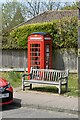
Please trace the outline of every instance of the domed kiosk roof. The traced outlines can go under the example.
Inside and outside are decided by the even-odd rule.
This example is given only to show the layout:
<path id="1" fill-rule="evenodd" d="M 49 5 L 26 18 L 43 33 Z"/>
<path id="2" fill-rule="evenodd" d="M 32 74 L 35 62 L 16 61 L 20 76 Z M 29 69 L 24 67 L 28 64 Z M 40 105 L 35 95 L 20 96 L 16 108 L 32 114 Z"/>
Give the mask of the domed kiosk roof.
<path id="1" fill-rule="evenodd" d="M 36 34 L 44 36 L 48 34 L 49 33 L 43 32 L 34 32 L 30 35 L 32 35 Z"/>

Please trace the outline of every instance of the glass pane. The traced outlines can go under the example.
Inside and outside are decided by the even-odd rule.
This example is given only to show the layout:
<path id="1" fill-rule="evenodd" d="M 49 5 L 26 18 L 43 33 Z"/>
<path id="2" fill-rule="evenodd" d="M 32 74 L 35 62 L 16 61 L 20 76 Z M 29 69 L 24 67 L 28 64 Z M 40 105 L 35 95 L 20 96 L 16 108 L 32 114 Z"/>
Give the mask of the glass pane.
<path id="1" fill-rule="evenodd" d="M 46 53 L 46 57 L 49 57 L 49 53 Z"/>
<path id="2" fill-rule="evenodd" d="M 49 65 L 46 65 L 46 69 L 49 69 Z"/>
<path id="3" fill-rule="evenodd" d="M 34 69 L 40 69 L 40 66 L 33 66 Z"/>
<path id="4" fill-rule="evenodd" d="M 40 44 L 30 44 L 30 47 L 40 47 Z"/>
<path id="5" fill-rule="evenodd" d="M 51 45 L 47 44 L 46 47 L 46 52 L 49 52 L 50 48 L 49 46 Z"/>

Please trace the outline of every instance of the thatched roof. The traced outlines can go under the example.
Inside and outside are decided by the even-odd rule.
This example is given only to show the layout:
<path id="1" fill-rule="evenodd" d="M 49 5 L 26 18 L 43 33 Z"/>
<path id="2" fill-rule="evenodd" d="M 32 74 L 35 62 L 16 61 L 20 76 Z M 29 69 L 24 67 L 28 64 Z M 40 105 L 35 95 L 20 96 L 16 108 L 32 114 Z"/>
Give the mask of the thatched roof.
<path id="1" fill-rule="evenodd" d="M 56 19 L 60 19 L 64 17 L 69 17 L 78 16 L 78 10 L 57 10 L 59 11 L 55 10 L 53 11 L 47 11 L 43 13 L 38 15 L 35 17 L 34 17 L 27 21 L 23 23 L 18 25 L 17 27 L 27 24 L 39 23 L 44 22 L 50 22 Z"/>

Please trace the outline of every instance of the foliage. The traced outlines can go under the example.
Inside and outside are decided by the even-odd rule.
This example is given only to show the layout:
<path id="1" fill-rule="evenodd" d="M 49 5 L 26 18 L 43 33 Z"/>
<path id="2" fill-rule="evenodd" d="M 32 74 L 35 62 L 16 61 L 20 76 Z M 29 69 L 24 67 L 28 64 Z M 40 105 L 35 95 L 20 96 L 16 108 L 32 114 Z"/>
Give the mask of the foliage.
<path id="1" fill-rule="evenodd" d="M 77 26 L 78 26 L 77 22 L 77 18 L 75 17 L 71 18 L 68 17 L 64 18 L 62 20 L 58 20 L 57 23 L 56 27 L 57 31 L 57 33 L 55 34 L 53 34 L 54 45 L 53 43 L 54 47 L 57 45 L 59 48 L 63 48 L 61 47 L 66 48 L 74 48 L 72 47 L 76 48 L 77 46 L 77 35 L 78 37 L 77 28 L 78 30 Z"/>
<path id="2" fill-rule="evenodd" d="M 2 5 L 2 24 L 3 30 L 6 29 L 10 29 L 19 24 L 23 22 L 24 22 L 25 18 L 25 15 L 27 10 L 26 10 L 24 5 L 22 3 L 16 2 L 12 1 L 14 2 L 10 2 L 4 3 Z"/>
<path id="3" fill-rule="evenodd" d="M 3 48 L 5 46 L 7 48 L 8 41 L 10 40 L 9 33 L 12 29 L 13 28 L 19 24 L 25 21 L 25 15 L 27 10 L 26 10 L 24 5 L 22 3 L 11 1 L 13 2 L 7 2 L 2 4 L 2 19 L 1 24 L 2 22 L 2 35 L 3 39 L 2 37 L 2 42 Z"/>
<path id="4" fill-rule="evenodd" d="M 59 20 L 55 20 L 51 22 L 47 22 L 43 23 L 32 24 L 24 25 L 14 29 L 14 30 L 11 31 L 9 36 L 8 37 L 7 44 L 5 44 L 7 45 L 3 44 L 3 48 L 16 49 L 26 49 L 27 47 L 27 40 L 29 35 L 33 32 L 39 31 L 46 32 L 47 32 L 52 35 L 53 43 L 53 48 L 76 48 L 77 46 L 77 39 L 78 33 L 77 31 L 78 27 L 77 18 L 75 17 L 69 18 L 71 17 L 65 17 L 67 18 L 63 18 Z"/>

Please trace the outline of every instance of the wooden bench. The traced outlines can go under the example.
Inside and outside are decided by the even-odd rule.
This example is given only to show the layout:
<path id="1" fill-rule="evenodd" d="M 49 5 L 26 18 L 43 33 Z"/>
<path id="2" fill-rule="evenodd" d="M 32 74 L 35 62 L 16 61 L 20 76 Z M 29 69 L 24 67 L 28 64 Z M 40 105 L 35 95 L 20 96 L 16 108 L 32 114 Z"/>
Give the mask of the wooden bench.
<path id="1" fill-rule="evenodd" d="M 68 89 L 68 77 L 69 71 L 67 70 L 60 70 L 46 69 L 35 69 L 31 68 L 30 73 L 31 74 L 23 74 L 22 77 L 22 90 L 25 90 L 25 86 L 26 88 L 28 83 L 31 90 L 32 88 L 32 83 L 45 84 L 53 85 L 57 87 L 58 89 L 58 93 L 61 94 L 61 88 L 64 84 L 65 86 L 66 92 Z M 29 77 L 29 79 L 30 80 L 26 79 L 26 75 L 28 79 Z"/>

